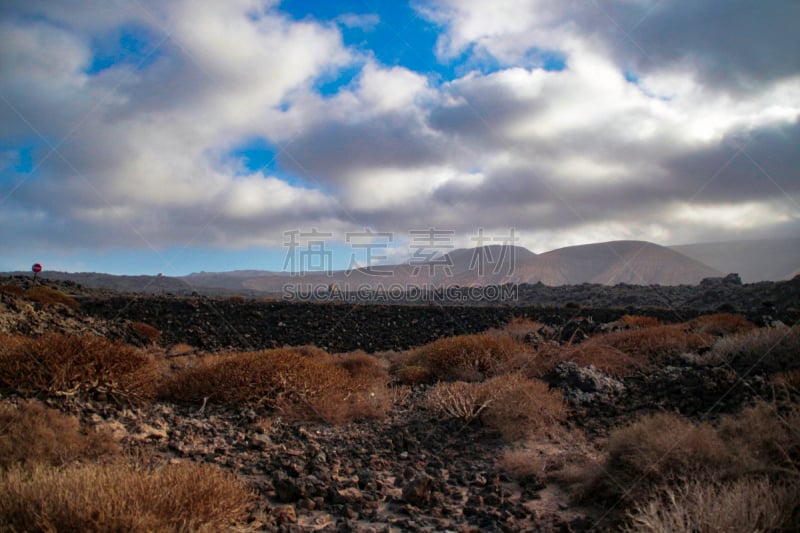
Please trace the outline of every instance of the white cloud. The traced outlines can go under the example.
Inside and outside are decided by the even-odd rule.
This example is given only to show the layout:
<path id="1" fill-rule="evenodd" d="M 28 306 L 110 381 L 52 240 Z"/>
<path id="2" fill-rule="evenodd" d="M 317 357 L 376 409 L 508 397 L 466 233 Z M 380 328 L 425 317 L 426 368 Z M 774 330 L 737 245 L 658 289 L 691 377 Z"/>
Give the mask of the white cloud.
<path id="1" fill-rule="evenodd" d="M 238 177 L 226 191 L 225 196 L 223 214 L 228 217 L 245 219 L 271 217 L 293 211 L 302 213 L 311 210 L 326 212 L 330 210 L 332 202 L 320 192 L 294 187 L 274 177 L 266 177 L 260 174 Z"/>
<path id="2" fill-rule="evenodd" d="M 59 148 L 3 206 L 8 212 L 37 213 L 32 238 L 70 246 L 123 244 L 138 241 L 137 230 L 152 242 L 167 245 L 198 238 L 217 245 L 281 243 L 280 226 L 397 230 L 435 225 L 459 231 L 516 226 L 535 250 L 596 240 L 635 238 L 684 243 L 694 238 L 800 227 L 781 191 L 796 195 L 797 142 L 800 137 L 800 70 L 771 63 L 762 81 L 751 83 L 758 61 L 731 57 L 720 45 L 725 39 L 710 28 L 709 42 L 672 59 L 650 49 L 666 20 L 679 20 L 677 31 L 696 43 L 698 23 L 681 19 L 673 7 L 658 5 L 634 34 L 655 61 L 646 63 L 634 44 L 617 33 L 607 13 L 627 25 L 655 3 L 610 1 L 588 4 L 550 0 L 436 0 L 420 10 L 443 27 L 437 48 L 443 59 L 471 55 L 463 64 L 490 66 L 442 83 L 402 65 L 384 66 L 372 55 L 343 46 L 340 26 L 379 31 L 377 16 L 345 14 L 330 22 L 296 21 L 281 13 L 279 2 L 251 0 L 155 3 L 121 6 L 82 0 L 71 10 L 58 3 L 14 3 L 12 8 L 27 15 L 0 18 L 0 92 L 10 105 L 0 105 L 0 164 L 12 165 L 20 139 L 37 139 L 33 127 Z M 96 75 L 86 74 L 93 57 L 93 38 L 132 23 L 145 27 L 158 50 L 147 65 L 118 64 Z M 276 148 L 280 172 L 294 173 L 306 187 L 294 186 L 275 175 L 246 174 L 230 160 L 230 150 L 255 136 Z M 345 66 L 359 69 L 354 78 L 334 95 L 323 96 L 314 89 L 317 79 L 333 79 Z M 716 56 L 724 66 L 739 65 L 744 80 L 711 75 L 703 68 Z M 538 69 L 549 50 L 567 59 L 562 71 Z M 0 199 L 9 189 L 8 180 L 0 182 Z M 47 153 L 46 146 L 36 152 L 35 164 Z M 748 151 L 734 158 L 738 146 Z"/>
<path id="3" fill-rule="evenodd" d="M 380 23 L 380 17 L 376 14 L 362 14 L 346 13 L 336 17 L 335 20 L 340 24 L 348 28 L 356 28 L 368 32 L 374 30 L 376 26 Z"/>
<path id="4" fill-rule="evenodd" d="M 370 62 L 364 67 L 359 82 L 358 94 L 360 107 L 377 113 L 402 110 L 414 105 L 416 100 L 425 90 L 427 86 L 427 80 L 424 76 L 414 73 L 407 69 L 399 67 L 395 67 L 388 69 L 382 69 Z"/>

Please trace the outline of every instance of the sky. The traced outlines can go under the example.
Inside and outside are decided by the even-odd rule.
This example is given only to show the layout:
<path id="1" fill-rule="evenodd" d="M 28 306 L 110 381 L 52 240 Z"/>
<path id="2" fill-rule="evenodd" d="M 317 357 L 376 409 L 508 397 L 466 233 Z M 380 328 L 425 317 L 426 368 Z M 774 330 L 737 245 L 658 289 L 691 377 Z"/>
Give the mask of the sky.
<path id="1" fill-rule="evenodd" d="M 375 262 L 400 263 L 417 254 L 485 244 L 515 243 L 538 253 L 565 246 L 624 239 L 648 240 L 662 245 L 800 236 L 800 8 L 798 0 L 352 0 L 342 1 L 300 0 L 4 0 L 0 6 L 0 271 L 29 269 L 35 261 L 52 270 L 179 275 L 202 271 L 299 269 L 305 266 L 289 259 L 296 251 L 323 250 L 333 269 Z"/>

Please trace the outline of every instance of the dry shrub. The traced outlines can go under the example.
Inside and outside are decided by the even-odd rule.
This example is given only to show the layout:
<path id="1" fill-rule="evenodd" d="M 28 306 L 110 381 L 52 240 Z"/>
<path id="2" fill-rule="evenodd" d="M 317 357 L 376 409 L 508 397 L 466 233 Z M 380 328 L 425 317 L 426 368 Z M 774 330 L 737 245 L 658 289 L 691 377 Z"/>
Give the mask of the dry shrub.
<path id="1" fill-rule="evenodd" d="M 161 332 L 151 325 L 141 322 L 134 322 L 130 324 L 131 330 L 138 336 L 143 339 L 156 344 L 161 338 Z"/>
<path id="2" fill-rule="evenodd" d="M 48 305 L 52 305 L 61 304 L 73 308 L 79 308 L 79 303 L 71 297 L 58 290 L 49 287 L 39 286 L 29 288 L 25 292 L 25 297 L 32 301 Z"/>
<path id="3" fill-rule="evenodd" d="M 793 403 L 787 403 L 783 405 L 775 405 L 760 401 L 754 405 L 743 409 L 740 413 L 723 418 L 719 427 L 719 434 L 728 445 L 736 458 L 729 466 L 732 475 L 739 475 L 754 471 L 793 471 L 800 476 L 800 405 Z"/>
<path id="4" fill-rule="evenodd" d="M 376 357 L 369 355 L 362 351 L 359 351 L 336 356 L 335 364 L 349 373 L 352 378 L 364 378 L 374 380 L 379 380 L 388 381 L 389 377 L 387 371 L 381 363 Z"/>
<path id="5" fill-rule="evenodd" d="M 385 391 L 385 381 L 381 379 L 368 379 L 361 375 L 354 378 L 348 371 L 337 364 L 337 358 L 328 355 L 308 357 L 293 349 L 274 349 L 265 351 L 206 357 L 195 366 L 180 371 L 165 381 L 161 395 L 166 399 L 182 402 L 199 403 L 207 400 L 213 403 L 232 405 L 262 405 L 302 418 L 316 418 L 335 423 L 368 416 L 381 416 L 389 404 Z"/>
<path id="6" fill-rule="evenodd" d="M 241 295 L 232 295 L 227 299 L 231 302 L 236 303 L 241 303 L 246 301 L 245 297 Z"/>
<path id="7" fill-rule="evenodd" d="M 772 383 L 773 383 L 786 388 L 795 393 L 800 392 L 800 368 L 796 368 L 787 371 L 774 374 L 771 378 Z"/>
<path id="8" fill-rule="evenodd" d="M 159 372 L 158 365 L 154 359 L 136 348 L 93 335 L 69 336 L 58 334 L 50 334 L 37 338 L 14 337 L 0 345 L 0 388 L 14 390 L 24 396 L 50 395 L 55 396 L 68 396 L 78 394 L 104 394 L 116 400 L 136 403 L 151 399 L 155 394 Z"/>
<path id="9" fill-rule="evenodd" d="M 516 354 L 510 358 L 501 365 L 502 370 L 507 373 L 519 372 L 529 378 L 535 379 L 543 377 L 550 373 L 558 364 L 564 360 L 567 352 L 567 347 L 552 343 L 543 343 L 532 350 Z"/>
<path id="10" fill-rule="evenodd" d="M 586 347 L 603 346 L 614 348 L 639 360 L 641 366 L 646 366 L 648 362 L 653 363 L 658 363 L 687 352 L 696 352 L 711 345 L 712 339 L 709 335 L 685 331 L 681 326 L 671 325 L 664 325 L 640 329 L 616 331 L 592 337 L 583 343 Z"/>
<path id="11" fill-rule="evenodd" d="M 434 378 L 430 370 L 424 367 L 415 365 L 411 365 L 409 366 L 401 367 L 396 372 L 396 376 L 399 381 L 405 384 L 412 385 L 426 383 L 430 383 Z"/>
<path id="12" fill-rule="evenodd" d="M 181 463 L 150 470 L 140 467 L 120 463 L 111 465 L 78 465 L 61 468 L 39 466 L 31 470 L 14 468 L 0 475 L 0 521 L 9 531 L 115 531 L 146 532 L 154 531 L 193 532 L 197 531 L 212 532 L 228 530 L 238 525 L 242 527 L 254 500 L 253 493 L 232 474 L 224 472 L 216 466 Z"/>
<path id="13" fill-rule="evenodd" d="M 331 355 L 327 351 L 314 345 L 308 344 L 307 345 L 293 346 L 284 346 L 284 348 L 292 351 L 306 357 L 315 358 L 327 358 Z"/>
<path id="14" fill-rule="evenodd" d="M 566 361 L 573 362 L 582 367 L 592 365 L 610 375 L 621 377 L 627 374 L 630 369 L 642 366 L 641 362 L 635 357 L 616 348 L 599 343 L 584 342 L 576 345 L 562 345 L 542 344 L 533 351 L 523 356 L 512 359 L 505 364 L 509 372 L 517 371 L 530 378 L 541 378 L 552 372 L 560 362 Z"/>
<path id="15" fill-rule="evenodd" d="M 660 320 L 654 317 L 638 315 L 630 315 L 626 314 L 619 319 L 619 324 L 624 327 L 635 329 L 637 329 L 660 326 L 664 324 Z"/>
<path id="16" fill-rule="evenodd" d="M 440 382 L 430 389 L 426 395 L 425 402 L 426 407 L 438 415 L 447 418 L 455 419 L 468 423 L 475 419 L 485 407 L 489 399 L 484 396 L 481 384 L 457 381 L 455 382 Z"/>
<path id="17" fill-rule="evenodd" d="M 195 353 L 195 348 L 189 344 L 183 343 L 179 343 L 172 346 L 165 354 L 169 357 L 176 357 L 189 355 Z"/>
<path id="18" fill-rule="evenodd" d="M 426 406 L 439 416 L 461 420 L 467 424 L 478 417 L 486 425 L 500 432 L 504 438 L 512 440 L 541 433 L 566 419 L 566 410 L 560 393 L 548 389 L 547 385 L 537 380 L 530 380 L 519 374 L 505 374 L 481 383 L 453 382 L 439 383 L 430 390 L 426 396 Z"/>
<path id="19" fill-rule="evenodd" d="M 528 436 L 541 434 L 565 420 L 567 412 L 560 392 L 551 390 L 546 384 L 538 380 L 530 380 L 519 374 L 505 374 L 491 379 L 482 384 L 483 394 L 491 400 L 481 414 L 481 420 L 488 426 L 498 430 L 507 440 L 514 440 Z"/>
<path id="20" fill-rule="evenodd" d="M 697 333 L 706 334 L 718 337 L 737 333 L 741 333 L 756 329 L 755 325 L 744 317 L 740 315 L 728 313 L 715 313 L 717 314 L 704 315 L 688 321 L 686 325 L 690 331 Z"/>
<path id="21" fill-rule="evenodd" d="M 669 533 L 681 531 L 714 532 L 796 531 L 800 529 L 800 483 L 777 484 L 767 479 L 745 479 L 734 482 L 721 482 L 713 480 L 691 480 L 655 493 L 647 500 L 635 506 L 628 516 L 627 531 L 659 533 Z"/>
<path id="22" fill-rule="evenodd" d="M 535 479 L 544 479 L 547 468 L 547 457 L 535 450 L 521 448 L 517 449 L 506 450 L 499 459 L 498 465 L 505 473 L 514 478 L 523 481 Z"/>
<path id="23" fill-rule="evenodd" d="M 525 317 L 514 317 L 498 331 L 499 334 L 507 336 L 520 343 L 525 343 L 528 335 L 533 334 L 541 330 L 545 326 L 541 323 Z"/>
<path id="24" fill-rule="evenodd" d="M 641 366 L 641 362 L 634 356 L 612 346 L 602 344 L 588 343 L 580 343 L 582 344 L 564 347 L 562 354 L 562 359 L 573 362 L 582 367 L 592 365 L 604 372 L 615 377 L 624 377 L 630 370 Z"/>
<path id="25" fill-rule="evenodd" d="M 387 392 L 391 400 L 391 404 L 394 406 L 407 406 L 412 398 L 413 388 L 407 385 L 395 385 L 387 388 Z"/>
<path id="26" fill-rule="evenodd" d="M 40 464 L 58 465 L 67 463 L 80 458 L 92 459 L 103 455 L 118 452 L 119 448 L 108 432 L 81 432 L 77 418 L 46 407 L 36 401 L 30 401 L 17 407 L 8 403 L 0 403 L 0 467 L 6 469 L 15 464 L 27 465 Z"/>
<path id="27" fill-rule="evenodd" d="M 546 438 L 526 441 L 518 447 L 506 450 L 497 461 L 498 467 L 508 475 L 523 482 L 536 481 L 547 483 L 555 482 L 562 486 L 584 481 L 587 465 L 592 464 L 596 453 L 586 440 L 583 431 L 561 427 L 558 431 L 548 434 Z M 572 472 L 581 469 L 577 481 L 571 478 Z"/>
<path id="28" fill-rule="evenodd" d="M 614 430 L 609 437 L 608 454 L 601 483 L 611 495 L 616 495 L 627 501 L 639 501 L 654 487 L 674 485 L 685 477 L 702 475 L 719 471 L 732 459 L 728 449 L 713 427 L 707 423 L 696 423 L 677 415 L 661 413 L 643 417 L 626 427 Z"/>
<path id="29" fill-rule="evenodd" d="M 479 381 L 497 374 L 505 362 L 521 353 L 529 351 L 524 345 L 508 337 L 486 334 L 475 334 L 458 336 L 440 339 L 418 349 L 407 361 L 408 366 L 421 366 L 428 369 L 434 379 L 450 381 Z"/>
<path id="30" fill-rule="evenodd" d="M 800 325 L 789 328 L 762 328 L 721 338 L 715 343 L 710 351 L 701 358 L 707 364 L 722 364 L 729 365 L 741 374 L 758 373 L 771 374 L 785 371 L 800 367 Z"/>
<path id="31" fill-rule="evenodd" d="M 19 297 L 23 296 L 25 292 L 23 288 L 17 285 L 12 284 L 0 284 L 0 293 L 2 293 Z"/>

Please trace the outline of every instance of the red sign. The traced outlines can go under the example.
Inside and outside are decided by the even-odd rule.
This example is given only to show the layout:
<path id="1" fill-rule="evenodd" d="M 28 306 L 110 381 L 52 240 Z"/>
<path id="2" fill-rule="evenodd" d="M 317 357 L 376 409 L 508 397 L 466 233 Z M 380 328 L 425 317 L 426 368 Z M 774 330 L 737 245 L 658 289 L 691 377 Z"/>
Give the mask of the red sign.
<path id="1" fill-rule="evenodd" d="M 37 274 L 41 272 L 42 270 L 42 265 L 38 263 L 34 263 L 32 267 L 32 271 Z"/>

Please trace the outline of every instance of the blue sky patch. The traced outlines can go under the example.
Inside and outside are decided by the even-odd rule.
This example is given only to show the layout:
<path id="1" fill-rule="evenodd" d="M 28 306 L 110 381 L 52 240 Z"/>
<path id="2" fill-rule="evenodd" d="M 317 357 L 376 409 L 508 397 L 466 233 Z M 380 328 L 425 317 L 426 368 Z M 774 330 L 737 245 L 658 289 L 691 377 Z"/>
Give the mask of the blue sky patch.
<path id="1" fill-rule="evenodd" d="M 345 68 L 338 71 L 334 77 L 324 76 L 319 79 L 315 85 L 318 92 L 324 97 L 330 97 L 336 95 L 343 88 L 347 87 L 361 71 L 363 65 L 358 65 Z"/>
<path id="2" fill-rule="evenodd" d="M 244 173 L 249 174 L 260 172 L 267 176 L 273 176 L 295 187 L 305 187 L 306 183 L 296 175 L 285 171 L 281 167 L 279 161 L 280 147 L 271 144 L 261 137 L 249 139 L 231 150 L 229 155 L 243 164 Z"/>
<path id="3" fill-rule="evenodd" d="M 151 32 L 150 30 L 135 26 L 125 26 L 110 34 L 94 39 L 92 45 L 94 52 L 94 56 L 90 65 L 86 70 L 86 74 L 96 74 L 113 67 L 124 64 L 131 65 L 138 70 L 146 69 L 161 55 L 157 47 L 163 38 Z"/>
<path id="4" fill-rule="evenodd" d="M 401 66 L 441 81 L 448 81 L 457 77 L 457 67 L 465 62 L 467 54 L 463 54 L 458 57 L 443 63 L 436 57 L 435 50 L 440 28 L 420 16 L 407 2 L 385 1 L 379 3 L 367 0 L 353 0 L 338 2 L 322 2 L 318 0 L 286 0 L 279 5 L 281 10 L 297 20 L 311 19 L 333 23 L 344 14 L 370 17 L 363 27 L 339 23 L 344 44 L 373 56 L 378 62 L 389 67 Z M 328 90 L 337 90 L 341 85 L 329 85 Z M 373 20 L 376 14 L 380 14 L 377 22 Z"/>

